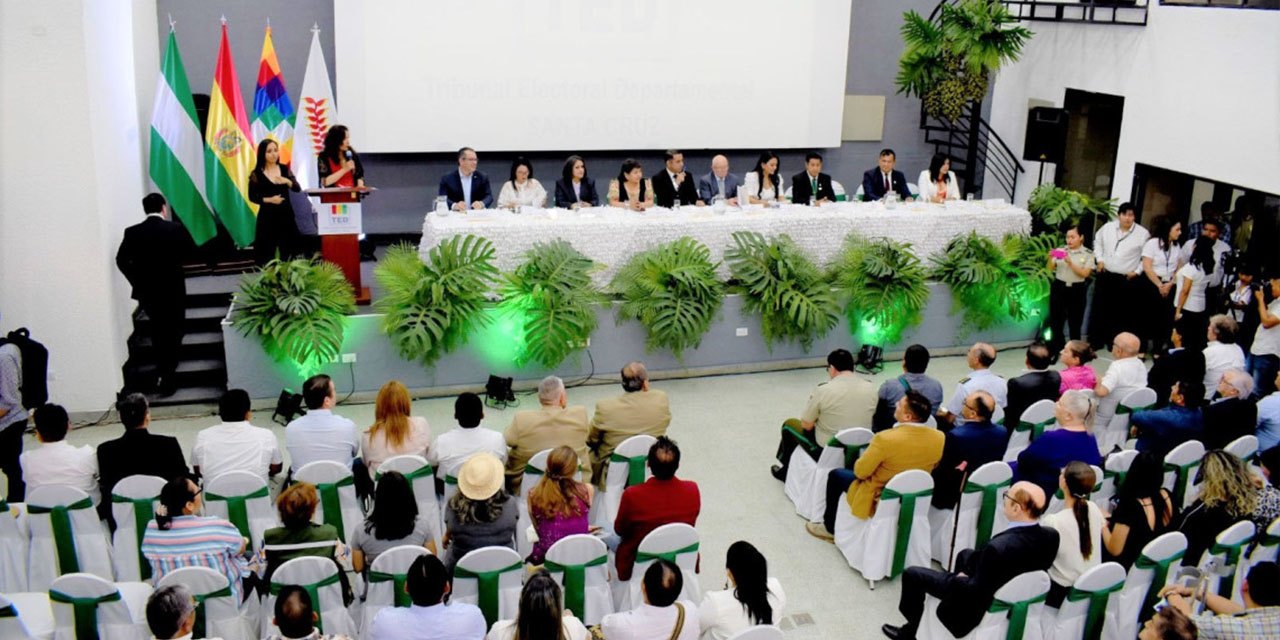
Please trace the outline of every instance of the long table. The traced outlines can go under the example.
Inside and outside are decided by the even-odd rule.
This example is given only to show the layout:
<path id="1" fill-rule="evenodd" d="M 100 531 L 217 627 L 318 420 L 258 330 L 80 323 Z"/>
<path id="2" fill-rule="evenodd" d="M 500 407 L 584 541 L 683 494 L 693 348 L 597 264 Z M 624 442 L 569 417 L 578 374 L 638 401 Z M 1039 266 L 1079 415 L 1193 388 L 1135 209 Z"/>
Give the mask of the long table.
<path id="1" fill-rule="evenodd" d="M 995 200 L 987 201 L 950 201 L 945 204 L 901 203 L 891 208 L 880 202 L 838 202 L 816 207 L 789 204 L 776 208 L 753 206 L 743 209 L 728 206 L 718 213 L 711 207 L 654 208 L 641 213 L 613 207 L 526 210 L 519 213 L 503 210 L 485 210 L 443 215 L 433 212 L 426 214 L 419 252 L 425 260 L 430 249 L 453 235 L 470 234 L 488 238 L 496 248 L 495 267 L 510 272 L 523 261 L 523 254 L 535 244 L 562 238 L 604 267 L 592 275 L 597 284 L 604 287 L 632 255 L 687 235 L 707 245 L 713 261 L 720 261 L 719 276 L 729 278 L 729 268 L 722 262 L 725 250 L 733 245 L 732 232 L 755 231 L 767 236 L 786 233 L 821 266 L 836 258 L 851 231 L 869 238 L 885 238 L 911 243 L 922 261 L 942 250 L 952 238 L 973 231 L 997 241 L 1008 233 L 1028 233 L 1031 225 L 1029 212 Z"/>

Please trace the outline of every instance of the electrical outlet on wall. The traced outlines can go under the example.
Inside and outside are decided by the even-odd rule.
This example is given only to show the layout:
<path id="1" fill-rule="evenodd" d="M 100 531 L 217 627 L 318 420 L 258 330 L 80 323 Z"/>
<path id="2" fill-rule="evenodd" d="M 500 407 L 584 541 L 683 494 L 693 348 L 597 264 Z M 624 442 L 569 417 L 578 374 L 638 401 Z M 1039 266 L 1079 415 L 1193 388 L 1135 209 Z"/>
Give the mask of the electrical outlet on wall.
<path id="1" fill-rule="evenodd" d="M 346 353 L 341 355 L 341 363 L 357 363 L 357 353 Z"/>
<path id="2" fill-rule="evenodd" d="M 748 328 L 744 327 L 737 327 L 735 333 L 735 337 L 744 337 L 748 336 Z"/>

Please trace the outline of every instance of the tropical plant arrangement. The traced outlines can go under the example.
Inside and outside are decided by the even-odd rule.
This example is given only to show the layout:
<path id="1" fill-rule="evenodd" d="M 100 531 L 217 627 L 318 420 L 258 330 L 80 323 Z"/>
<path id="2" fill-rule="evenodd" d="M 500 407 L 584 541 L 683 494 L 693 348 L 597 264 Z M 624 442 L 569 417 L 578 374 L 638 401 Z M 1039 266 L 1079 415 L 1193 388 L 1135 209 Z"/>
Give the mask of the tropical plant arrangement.
<path id="1" fill-rule="evenodd" d="M 1106 200 L 1095 198 L 1072 190 L 1064 189 L 1050 183 L 1045 183 L 1035 187 L 1028 200 L 1028 209 L 1032 216 L 1033 224 L 1033 232 L 1063 232 L 1067 227 L 1082 223 L 1091 228 L 1099 222 L 1104 222 L 1116 216 L 1116 200 Z"/>
<path id="2" fill-rule="evenodd" d="M 717 264 L 711 262 L 709 248 L 689 237 L 684 237 L 634 255 L 618 272 L 610 283 L 610 290 L 622 298 L 618 314 L 620 318 L 634 319 L 645 326 L 647 334 L 646 347 L 650 351 L 666 347 L 679 359 L 684 349 L 697 347 L 721 308 L 725 286 L 716 278 Z"/>
<path id="3" fill-rule="evenodd" d="M 289 359 L 303 367 L 311 368 L 333 361 L 339 355 L 345 333 L 344 315 L 355 312 L 354 292 L 339 267 L 331 263 L 306 259 L 282 260 L 278 258 L 267 263 L 260 271 L 245 278 L 236 296 L 232 324 L 245 335 L 258 335 L 267 354 L 278 360 Z"/>
<path id="4" fill-rule="evenodd" d="M 953 294 L 953 313 L 958 310 L 963 311 L 961 328 L 983 330 L 1008 317 L 1018 320 L 1025 320 L 1030 310 L 1017 295 L 1019 275 L 999 245 L 973 231 L 964 236 L 958 236 L 950 241 L 943 252 L 930 258 L 933 263 L 932 277 L 950 287 Z"/>
<path id="5" fill-rule="evenodd" d="M 500 275 L 493 263 L 496 251 L 489 240 L 471 235 L 455 235 L 432 248 L 424 262 L 414 247 L 404 244 L 391 247 L 375 269 L 375 277 L 386 292 L 377 302 L 377 309 L 383 313 L 382 328 L 405 359 L 431 366 L 442 356 L 465 343 L 473 331 L 486 325 L 490 318 L 484 313 L 490 288 Z"/>
<path id="6" fill-rule="evenodd" d="M 1064 241 L 1062 235 L 1055 233 L 1043 233 L 1036 235 L 1010 234 L 1004 237 L 1001 244 L 1001 251 L 1006 257 L 1009 267 L 1016 275 L 1013 290 L 1013 296 L 1024 307 L 1046 309 L 1054 274 L 1047 266 L 1047 257 L 1050 251 L 1063 245 Z"/>
<path id="7" fill-rule="evenodd" d="M 525 261 L 512 272 L 505 275 L 499 292 L 502 299 L 498 307 L 500 312 L 510 314 L 518 320 L 523 337 L 524 348 L 515 355 L 515 362 L 520 365 L 533 361 L 547 368 L 554 368 L 573 352 L 584 348 L 597 325 L 595 304 L 605 301 L 604 296 L 594 288 L 590 275 L 597 265 L 562 238 L 548 243 L 538 243 L 525 254 Z"/>
<path id="8" fill-rule="evenodd" d="M 865 343 L 884 345 L 898 343 L 904 330 L 921 322 L 921 312 L 928 300 L 927 269 L 915 255 L 911 244 L 884 239 L 871 240 L 851 233 L 846 239 L 844 249 L 829 267 L 829 280 L 834 285 L 852 331 Z"/>
<path id="9" fill-rule="evenodd" d="M 775 340 L 781 339 L 798 342 L 807 350 L 815 339 L 825 336 L 839 321 L 839 308 L 835 293 L 821 271 L 786 234 L 767 239 L 759 233 L 739 231 L 732 234 L 734 246 L 726 250 L 725 259 L 736 282 L 732 289 L 744 294 L 744 311 L 761 315 L 763 337 L 770 350 Z"/>

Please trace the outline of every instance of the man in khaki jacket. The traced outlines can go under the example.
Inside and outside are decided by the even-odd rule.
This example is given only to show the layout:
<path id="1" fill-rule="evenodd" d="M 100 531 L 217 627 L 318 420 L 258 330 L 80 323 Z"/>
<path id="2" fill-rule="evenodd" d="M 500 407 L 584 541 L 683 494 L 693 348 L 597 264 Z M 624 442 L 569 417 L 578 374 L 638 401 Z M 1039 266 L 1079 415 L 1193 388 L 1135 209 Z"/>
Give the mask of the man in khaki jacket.
<path id="1" fill-rule="evenodd" d="M 510 451 L 506 466 L 507 486 L 514 496 L 519 494 L 522 477 L 529 459 L 540 451 L 564 445 L 573 448 L 579 457 L 579 465 L 584 469 L 589 460 L 586 442 L 588 431 L 588 420 L 585 408 L 580 406 L 567 407 L 567 398 L 563 381 L 555 376 L 548 376 L 539 384 L 538 397 L 541 405 L 540 409 L 517 412 L 505 433 L 505 439 Z"/>
<path id="2" fill-rule="evenodd" d="M 650 390 L 647 370 L 642 362 L 637 361 L 627 364 L 621 371 L 622 384 L 625 394 L 597 401 L 586 446 L 591 450 L 592 482 L 603 490 L 605 486 L 611 454 L 620 443 L 630 437 L 643 434 L 657 437 L 665 435 L 671 419 L 668 397 L 662 390 Z"/>

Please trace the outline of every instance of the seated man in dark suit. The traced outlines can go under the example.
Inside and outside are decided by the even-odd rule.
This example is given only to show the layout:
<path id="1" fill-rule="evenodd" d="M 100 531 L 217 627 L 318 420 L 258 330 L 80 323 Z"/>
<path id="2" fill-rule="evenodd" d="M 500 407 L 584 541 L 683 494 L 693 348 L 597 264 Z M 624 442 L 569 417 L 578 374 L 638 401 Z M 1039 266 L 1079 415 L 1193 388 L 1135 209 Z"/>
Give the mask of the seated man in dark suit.
<path id="1" fill-rule="evenodd" d="M 147 428 L 150 422 L 149 406 L 145 396 L 140 393 L 131 393 L 122 397 L 115 405 L 126 431 L 123 436 L 100 444 L 96 451 L 99 473 L 99 480 L 102 499 L 99 505 L 100 514 L 113 528 L 111 491 L 122 478 L 137 474 L 156 476 L 168 480 L 189 474 L 182 451 L 177 438 L 149 433 Z"/>
<path id="2" fill-rule="evenodd" d="M 729 166 L 728 159 L 723 155 L 715 155 L 711 163 L 712 171 L 700 178 L 698 182 L 698 191 L 700 199 L 710 204 L 717 195 L 723 197 L 727 205 L 737 205 L 737 190 L 743 183 L 739 176 L 729 172 Z"/>
<path id="3" fill-rule="evenodd" d="M 1203 408 L 1203 431 L 1201 439 L 1207 449 L 1221 449 L 1234 440 L 1244 435 L 1251 435 L 1255 433 L 1257 421 L 1257 405 L 1249 399 L 1254 387 L 1252 377 L 1242 369 L 1230 369 L 1223 374 L 1217 389 L 1220 398 Z"/>
<path id="4" fill-rule="evenodd" d="M 979 549 L 965 549 L 957 555 L 958 572 L 954 573 L 923 567 L 908 567 L 903 575 L 899 611 L 907 618 L 903 626 L 882 625 L 883 634 L 894 640 L 909 640 L 914 638 L 923 614 L 926 594 L 941 600 L 937 610 L 939 620 L 955 637 L 964 637 L 978 625 L 993 600 L 995 592 L 1008 581 L 1025 572 L 1046 570 L 1053 564 L 1059 545 L 1059 535 L 1055 529 L 1039 526 L 1037 519 L 1046 507 L 1046 497 L 1042 489 L 1032 483 L 1023 481 L 1014 484 L 1004 495 L 1003 510 L 1010 524 L 1006 530 L 994 536 Z"/>
<path id="5" fill-rule="evenodd" d="M 658 172 L 652 179 L 655 206 L 672 208 L 677 202 L 684 205 L 696 205 L 701 206 L 705 204 L 699 197 L 694 178 L 684 170 L 684 160 L 682 151 L 672 149 L 665 152 L 665 170 Z"/>
<path id="6" fill-rule="evenodd" d="M 1008 433 L 1004 428 L 990 421 L 996 406 L 994 397 L 983 391 L 972 392 L 965 400 L 961 415 L 954 428 L 946 433 L 942 458 L 932 473 L 935 485 L 932 501 L 933 506 L 940 509 L 950 509 L 954 507 L 959 497 L 964 477 L 988 462 L 1001 460 L 1007 447 Z"/>
<path id="7" fill-rule="evenodd" d="M 809 151 L 805 158 L 805 171 L 797 174 L 793 178 L 791 202 L 801 204 L 821 204 L 825 202 L 835 201 L 836 197 L 830 175 L 821 172 L 824 158 L 818 153 Z"/>
<path id="8" fill-rule="evenodd" d="M 1026 372 L 1007 381 L 1007 402 L 1004 425 L 1010 433 L 1015 429 L 1022 414 L 1031 404 L 1043 399 L 1056 401 L 1060 394 L 1061 378 L 1058 372 L 1049 369 L 1052 363 L 1052 356 L 1050 350 L 1044 343 L 1037 341 L 1029 345 L 1026 352 L 1025 364 L 1027 368 Z"/>
<path id="9" fill-rule="evenodd" d="M 456 211 L 466 211 L 470 209 L 484 209 L 493 205 L 494 196 L 487 176 L 476 170 L 478 159 L 476 152 L 471 147 L 464 147 L 458 151 L 458 170 L 444 175 L 440 180 L 438 195 L 446 197 L 449 209 Z"/>
<path id="10" fill-rule="evenodd" d="M 904 201 L 912 199 L 904 174 L 894 169 L 896 158 L 894 151 L 886 148 L 881 151 L 879 157 L 878 168 L 868 170 L 864 174 L 862 186 L 863 192 L 862 200 L 867 201 L 881 200 L 890 190 L 896 193 Z"/>
<path id="11" fill-rule="evenodd" d="M 1157 392 L 1157 401 L 1154 408 L 1162 408 L 1168 405 L 1168 394 L 1163 391 L 1170 389 L 1178 380 L 1203 380 L 1205 373 L 1205 358 L 1202 350 L 1182 348 L 1182 336 L 1175 329 L 1172 334 L 1173 347 L 1169 348 L 1165 353 L 1156 357 L 1153 365 L 1148 374 L 1147 386 Z"/>
<path id="12" fill-rule="evenodd" d="M 1203 433 L 1203 418 L 1200 408 L 1204 395 L 1203 384 L 1198 380 L 1182 380 L 1173 385 L 1169 394 L 1169 403 L 1165 408 L 1139 411 L 1132 414 L 1130 422 L 1130 434 L 1137 438 L 1136 449 L 1140 451 L 1151 451 L 1162 457 L 1178 445 L 1189 440 L 1200 440 Z"/>

